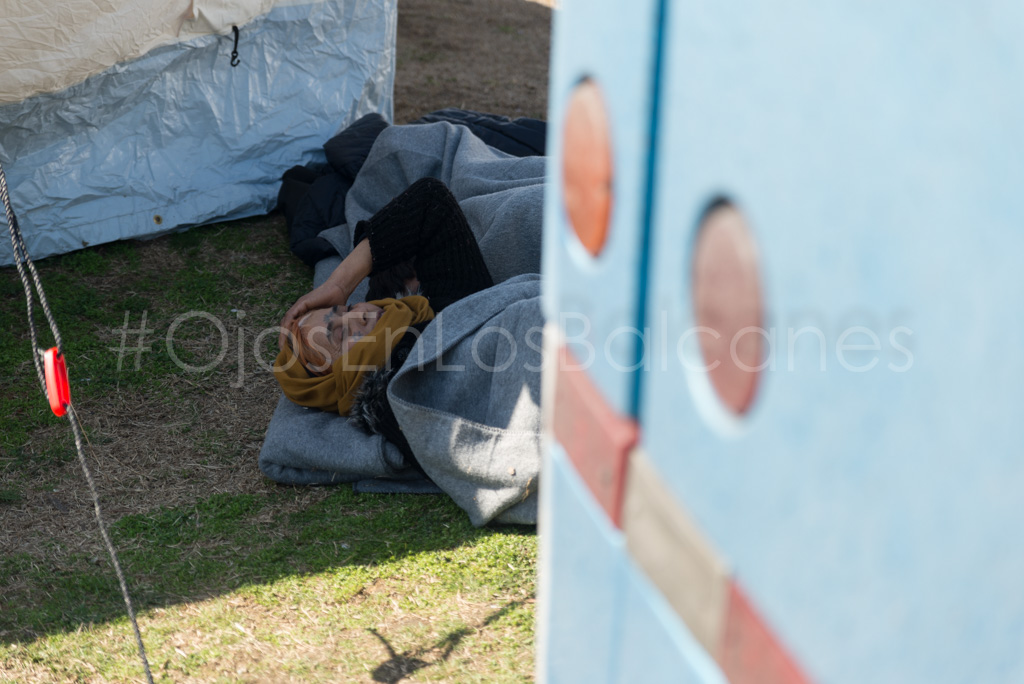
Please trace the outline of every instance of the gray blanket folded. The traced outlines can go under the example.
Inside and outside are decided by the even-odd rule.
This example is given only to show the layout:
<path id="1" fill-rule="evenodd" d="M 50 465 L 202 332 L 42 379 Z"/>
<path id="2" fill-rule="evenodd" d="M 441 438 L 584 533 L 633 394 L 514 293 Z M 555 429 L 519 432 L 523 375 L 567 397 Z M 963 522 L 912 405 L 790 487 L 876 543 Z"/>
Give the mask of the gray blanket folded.
<path id="1" fill-rule="evenodd" d="M 388 388 L 388 397 L 400 426 L 420 464 L 431 479 L 466 511 L 477 526 L 494 519 L 504 522 L 536 523 L 541 456 L 541 418 L 540 405 L 543 334 L 539 275 L 523 275 L 450 305 L 429 325 Z"/>
<path id="2" fill-rule="evenodd" d="M 421 479 L 419 472 L 408 469 L 399 450 L 378 435 L 368 435 L 338 415 L 302 407 L 290 401 L 282 394 L 272 417 L 259 457 L 259 466 L 266 476 L 282 484 L 309 485 L 348 483 L 373 478 L 402 479 Z M 342 259 L 333 257 L 316 264 L 314 286 L 321 284 Z M 365 281 L 353 296 L 365 294 Z"/>

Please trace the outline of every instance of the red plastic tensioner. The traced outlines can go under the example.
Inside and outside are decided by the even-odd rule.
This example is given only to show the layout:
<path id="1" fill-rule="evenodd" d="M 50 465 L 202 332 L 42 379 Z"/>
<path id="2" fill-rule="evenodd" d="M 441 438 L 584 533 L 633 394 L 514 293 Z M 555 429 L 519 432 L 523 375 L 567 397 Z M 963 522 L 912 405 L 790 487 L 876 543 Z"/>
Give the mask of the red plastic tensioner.
<path id="1" fill-rule="evenodd" d="M 46 390 L 51 409 L 56 416 L 61 417 L 65 414 L 70 402 L 70 392 L 65 360 L 56 346 L 44 351 L 44 363 Z"/>

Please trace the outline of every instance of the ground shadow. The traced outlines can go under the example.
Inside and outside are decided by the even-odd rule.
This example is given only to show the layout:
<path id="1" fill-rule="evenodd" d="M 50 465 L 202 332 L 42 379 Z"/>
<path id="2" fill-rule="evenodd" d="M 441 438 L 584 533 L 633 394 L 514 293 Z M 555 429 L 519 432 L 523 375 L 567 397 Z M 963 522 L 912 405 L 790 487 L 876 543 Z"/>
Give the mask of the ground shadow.
<path id="1" fill-rule="evenodd" d="M 509 602 L 490 614 L 474 627 L 464 627 L 449 632 L 433 643 L 404 651 L 400 654 L 396 652 L 388 640 L 375 629 L 367 630 L 381 641 L 389 654 L 389 659 L 379 665 L 372 673 L 373 681 L 388 684 L 395 684 L 419 670 L 447 660 L 455 649 L 464 638 L 482 630 L 511 611 L 527 602 L 529 598 Z M 421 657 L 431 653 L 438 654 L 431 660 L 425 660 Z"/>
<path id="2" fill-rule="evenodd" d="M 536 529 L 525 526 L 472 527 L 465 513 L 444 495 L 354 494 L 349 486 L 341 486 L 302 510 L 287 506 L 297 493 L 291 487 L 266 495 L 217 495 L 197 504 L 124 517 L 111 528 L 137 611 L 205 600 L 252 585 L 267 584 L 286 577 L 315 574 L 342 567 L 372 567 L 416 554 L 433 553 L 441 571 L 460 571 L 444 552 L 483 541 L 491 535 L 533 536 Z M 73 555 L 56 562 L 26 553 L 0 559 L 0 644 L 28 643 L 48 634 L 64 633 L 124 617 L 125 609 L 115 575 L 106 558 Z"/>

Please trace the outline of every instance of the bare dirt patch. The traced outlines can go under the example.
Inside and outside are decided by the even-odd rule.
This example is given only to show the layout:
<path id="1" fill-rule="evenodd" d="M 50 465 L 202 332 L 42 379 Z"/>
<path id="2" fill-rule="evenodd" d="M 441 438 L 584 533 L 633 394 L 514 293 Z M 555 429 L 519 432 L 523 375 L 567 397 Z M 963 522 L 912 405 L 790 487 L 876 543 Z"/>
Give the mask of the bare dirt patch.
<path id="1" fill-rule="evenodd" d="M 522 0 L 400 0 L 398 23 L 398 64 L 395 82 L 395 123 L 404 123 L 414 120 L 428 112 L 447 107 L 456 107 L 517 117 L 546 118 L 551 9 L 541 3 Z"/>

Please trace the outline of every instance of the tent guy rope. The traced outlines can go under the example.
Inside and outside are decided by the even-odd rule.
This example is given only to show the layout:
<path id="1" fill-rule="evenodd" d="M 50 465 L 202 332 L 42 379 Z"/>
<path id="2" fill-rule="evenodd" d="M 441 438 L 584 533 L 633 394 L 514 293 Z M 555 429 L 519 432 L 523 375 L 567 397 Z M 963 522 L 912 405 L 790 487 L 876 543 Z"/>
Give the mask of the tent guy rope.
<path id="1" fill-rule="evenodd" d="M 132 624 L 139 654 L 148 684 L 153 684 L 153 679 L 127 584 L 114 547 L 103 519 L 97 490 L 83 450 L 83 435 L 78 418 L 70 399 L 61 337 L 55 320 L 47 302 L 41 281 L 33 263 L 29 257 L 10 200 L 3 167 L 0 163 L 0 199 L 3 203 L 10 235 L 15 264 L 24 288 L 31 341 L 32 357 L 43 392 L 47 396 L 51 409 L 58 417 L 67 415 L 74 437 L 78 460 L 91 494 L 97 523 L 117 577 L 128 615 Z M 33 287 L 54 338 L 55 347 L 45 351 L 39 347 L 33 308 Z"/>

